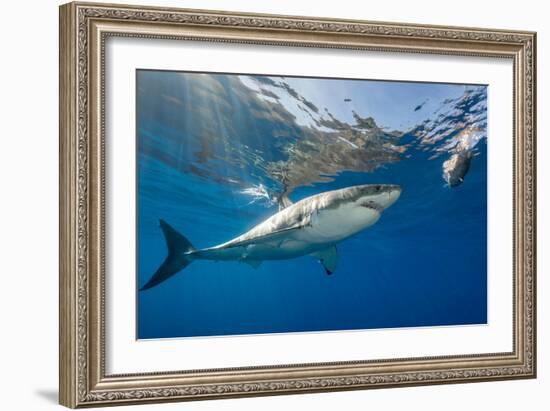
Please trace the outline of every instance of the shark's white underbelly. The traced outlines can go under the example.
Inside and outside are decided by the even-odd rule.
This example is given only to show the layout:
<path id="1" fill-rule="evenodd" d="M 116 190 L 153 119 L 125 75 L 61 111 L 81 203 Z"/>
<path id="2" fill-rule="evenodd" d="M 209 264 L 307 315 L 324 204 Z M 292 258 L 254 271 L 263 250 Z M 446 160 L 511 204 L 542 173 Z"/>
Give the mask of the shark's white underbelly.
<path id="1" fill-rule="evenodd" d="M 282 239 L 253 243 L 242 246 L 227 248 L 214 248 L 197 252 L 200 259 L 218 260 L 277 260 L 294 258 L 300 256 L 310 254 L 334 244 L 315 237 L 310 227 L 298 230 L 294 233 L 290 234 Z"/>

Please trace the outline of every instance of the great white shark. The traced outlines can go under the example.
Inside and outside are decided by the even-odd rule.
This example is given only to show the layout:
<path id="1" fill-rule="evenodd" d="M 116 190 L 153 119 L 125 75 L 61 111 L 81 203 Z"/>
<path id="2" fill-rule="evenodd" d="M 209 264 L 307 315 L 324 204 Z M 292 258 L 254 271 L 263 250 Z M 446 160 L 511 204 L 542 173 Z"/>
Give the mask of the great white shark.
<path id="1" fill-rule="evenodd" d="M 279 211 L 247 232 L 229 241 L 209 248 L 195 249 L 191 242 L 162 219 L 159 226 L 164 234 L 168 250 L 167 257 L 151 278 L 140 290 L 147 290 L 163 282 L 196 260 L 235 261 L 246 263 L 257 269 L 264 260 L 284 260 L 306 255 L 310 255 L 319 260 L 328 275 L 336 271 L 337 259 L 336 244 L 376 223 L 384 210 L 392 205 L 400 197 L 401 189 L 398 185 L 379 185 L 372 184 L 354 186 L 313 195 L 293 204 L 285 194 L 279 200 Z"/>

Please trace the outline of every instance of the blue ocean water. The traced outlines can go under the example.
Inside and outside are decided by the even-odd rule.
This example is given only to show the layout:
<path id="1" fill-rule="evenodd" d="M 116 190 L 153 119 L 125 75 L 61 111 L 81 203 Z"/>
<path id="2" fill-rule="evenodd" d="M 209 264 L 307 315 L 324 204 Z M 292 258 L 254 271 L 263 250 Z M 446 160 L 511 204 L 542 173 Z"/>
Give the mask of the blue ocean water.
<path id="1" fill-rule="evenodd" d="M 373 226 L 338 244 L 338 268 L 328 277 L 317 260 L 308 256 L 282 261 L 266 261 L 257 269 L 238 262 L 196 261 L 158 286 L 137 293 L 137 338 L 159 338 L 476 324 L 487 323 L 487 196 L 486 89 L 481 86 L 223 75 L 138 70 L 137 75 L 137 238 L 138 287 L 146 283 L 166 257 L 166 246 L 158 221 L 163 219 L 189 239 L 196 248 L 210 247 L 238 236 L 278 211 L 275 196 L 286 188 L 292 201 L 325 191 L 361 184 L 400 184 L 403 194 Z M 451 188 L 441 176 L 445 161 L 462 149 L 474 153 L 469 168 L 460 185 Z M 378 111 L 395 112 L 395 124 L 378 125 L 376 112 L 368 108 L 365 95 L 372 95 Z M 335 90 L 343 90 L 349 101 L 328 102 Z M 391 97 L 399 89 L 399 100 Z M 385 113 L 388 124 L 393 119 Z"/>

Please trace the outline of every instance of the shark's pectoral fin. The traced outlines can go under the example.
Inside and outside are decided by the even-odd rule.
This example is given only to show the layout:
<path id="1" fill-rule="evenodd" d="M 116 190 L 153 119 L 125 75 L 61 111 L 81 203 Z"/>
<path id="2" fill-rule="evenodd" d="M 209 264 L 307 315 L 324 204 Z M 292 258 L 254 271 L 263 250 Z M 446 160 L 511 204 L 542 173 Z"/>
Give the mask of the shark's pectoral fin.
<path id="1" fill-rule="evenodd" d="M 336 245 L 328 248 L 324 249 L 312 254 L 311 255 L 319 260 L 328 275 L 332 274 L 336 270 L 337 262 L 337 254 Z"/>
<path id="2" fill-rule="evenodd" d="M 241 260 L 241 261 L 249 265 L 255 269 L 258 269 L 260 265 L 261 265 L 263 261 L 261 260 L 256 260 L 246 259 Z"/>

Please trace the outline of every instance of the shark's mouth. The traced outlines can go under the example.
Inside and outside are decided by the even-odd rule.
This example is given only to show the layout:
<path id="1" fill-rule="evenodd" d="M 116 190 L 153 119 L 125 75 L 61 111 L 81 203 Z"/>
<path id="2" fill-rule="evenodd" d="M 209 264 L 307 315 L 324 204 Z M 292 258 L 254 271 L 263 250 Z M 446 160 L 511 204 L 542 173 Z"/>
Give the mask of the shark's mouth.
<path id="1" fill-rule="evenodd" d="M 380 213 L 384 210 L 384 207 L 374 201 L 367 201 L 365 202 L 360 204 L 361 207 L 365 207 L 366 208 L 371 209 Z"/>

